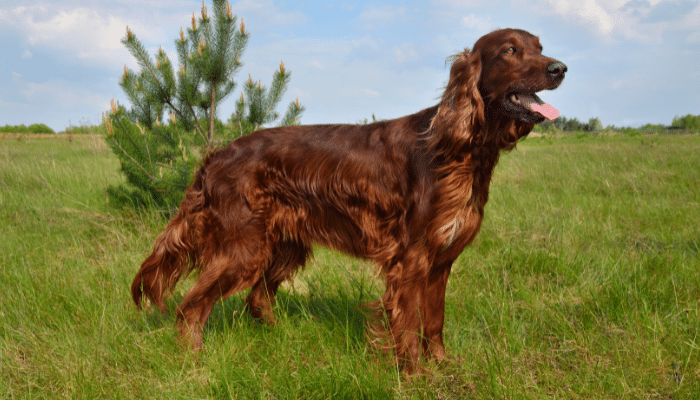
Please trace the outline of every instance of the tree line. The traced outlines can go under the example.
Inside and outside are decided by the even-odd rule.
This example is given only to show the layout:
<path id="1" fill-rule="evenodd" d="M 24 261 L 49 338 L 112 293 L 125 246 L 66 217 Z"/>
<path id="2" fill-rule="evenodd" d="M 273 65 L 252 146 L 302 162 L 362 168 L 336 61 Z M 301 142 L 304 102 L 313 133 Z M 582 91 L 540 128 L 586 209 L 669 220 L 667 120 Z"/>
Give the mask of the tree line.
<path id="1" fill-rule="evenodd" d="M 636 132 L 651 132 L 660 133 L 670 131 L 677 131 L 700 132 L 700 115 L 695 115 L 689 114 L 681 117 L 675 116 L 671 125 L 655 124 L 646 124 L 638 128 L 624 127 L 618 127 L 614 125 L 609 125 L 604 128 L 599 118 L 590 118 L 588 122 L 584 122 L 580 121 L 576 118 L 568 118 L 561 116 L 553 121 L 546 120 L 539 124 L 537 124 L 533 130 L 535 132 L 555 132 L 559 131 L 566 132 L 593 132 L 605 130 L 627 133 Z"/>
<path id="2" fill-rule="evenodd" d="M 19 125 L 7 125 L 0 127 L 0 133 L 22 133 L 45 134 L 51 134 L 55 133 L 53 129 L 44 124 L 32 124 L 28 126 L 23 124 Z"/>

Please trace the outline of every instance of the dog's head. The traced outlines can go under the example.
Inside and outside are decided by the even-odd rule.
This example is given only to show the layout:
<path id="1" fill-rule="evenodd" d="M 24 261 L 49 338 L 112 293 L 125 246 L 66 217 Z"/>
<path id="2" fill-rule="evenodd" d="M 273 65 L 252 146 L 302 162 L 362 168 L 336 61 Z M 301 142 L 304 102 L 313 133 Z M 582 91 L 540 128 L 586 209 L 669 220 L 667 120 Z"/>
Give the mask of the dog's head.
<path id="1" fill-rule="evenodd" d="M 475 43 L 472 54 L 480 58 L 481 66 L 481 73 L 478 84 L 478 89 L 485 103 L 496 111 L 515 120 L 532 124 L 542 122 L 545 118 L 552 119 L 558 117 L 558 111 L 540 99 L 536 93 L 543 90 L 552 90 L 557 88 L 563 80 L 567 71 L 566 65 L 555 59 L 543 55 L 539 38 L 523 30 L 511 29 L 501 29 L 485 35 Z"/>
<path id="2" fill-rule="evenodd" d="M 442 132 L 438 136 L 454 141 L 478 142 L 483 144 L 492 143 L 500 149 L 510 149 L 514 147 L 518 139 L 528 134 L 536 123 L 542 122 L 546 118 L 555 119 L 559 111 L 536 96 L 538 91 L 556 89 L 563 81 L 567 68 L 561 61 L 542 55 L 542 47 L 537 37 L 523 30 L 501 28 L 478 39 L 471 51 L 467 50 L 452 57 L 450 77 L 441 101 L 437 115 L 433 122 L 433 128 Z"/>

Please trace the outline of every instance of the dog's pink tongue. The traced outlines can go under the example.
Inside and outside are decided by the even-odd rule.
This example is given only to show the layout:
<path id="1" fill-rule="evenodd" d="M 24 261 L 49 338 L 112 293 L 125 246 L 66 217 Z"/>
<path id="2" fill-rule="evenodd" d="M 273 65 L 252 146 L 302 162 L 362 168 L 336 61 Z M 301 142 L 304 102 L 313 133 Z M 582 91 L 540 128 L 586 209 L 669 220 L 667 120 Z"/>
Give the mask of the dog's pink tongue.
<path id="1" fill-rule="evenodd" d="M 533 103 L 529 105 L 532 110 L 541 114 L 546 118 L 551 121 L 559 117 L 559 111 L 548 103 L 539 104 Z"/>
<path id="2" fill-rule="evenodd" d="M 520 102 L 532 110 L 541 114 L 550 121 L 556 119 L 559 115 L 559 111 L 551 105 L 547 103 L 538 103 L 539 100 L 532 96 L 524 95 L 520 95 L 519 98 Z"/>

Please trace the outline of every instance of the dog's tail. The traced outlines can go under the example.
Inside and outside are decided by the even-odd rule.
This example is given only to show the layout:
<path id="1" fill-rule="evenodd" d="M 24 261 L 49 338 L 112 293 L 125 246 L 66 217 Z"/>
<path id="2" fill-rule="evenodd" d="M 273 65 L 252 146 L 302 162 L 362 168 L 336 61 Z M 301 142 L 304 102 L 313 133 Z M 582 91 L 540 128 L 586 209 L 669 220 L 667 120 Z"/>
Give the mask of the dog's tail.
<path id="1" fill-rule="evenodd" d="M 203 166 L 196 175 L 195 181 L 188 190 L 178 213 L 169 223 L 165 229 L 157 238 L 151 255 L 143 262 L 139 271 L 134 278 L 131 288 L 132 297 L 139 310 L 142 306 L 141 301 L 145 295 L 165 313 L 165 307 L 163 301 L 166 291 L 172 292 L 179 279 L 187 275 L 194 269 L 199 267 L 198 256 L 198 249 L 196 229 L 197 217 L 201 212 L 205 205 L 203 190 L 204 172 L 205 170 Z"/>

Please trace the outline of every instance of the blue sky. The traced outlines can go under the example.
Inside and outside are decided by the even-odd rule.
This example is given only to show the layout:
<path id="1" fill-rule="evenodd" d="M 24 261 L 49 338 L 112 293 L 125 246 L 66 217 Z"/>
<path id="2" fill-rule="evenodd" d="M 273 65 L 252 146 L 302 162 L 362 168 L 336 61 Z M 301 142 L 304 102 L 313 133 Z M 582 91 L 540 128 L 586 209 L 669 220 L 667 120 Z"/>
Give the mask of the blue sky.
<path id="1" fill-rule="evenodd" d="M 560 89 L 539 96 L 559 109 L 562 115 L 584 121 L 598 116 L 604 125 L 637 126 L 647 123 L 670 124 L 675 115 L 700 114 L 700 0 L 442 0 L 362 2 L 242 0 L 230 2 L 236 15 L 244 20 L 251 37 L 242 61 L 244 65 L 235 79 L 240 85 L 249 75 L 267 85 L 282 59 L 293 77 L 279 111 L 283 112 L 288 102 L 298 98 L 307 108 L 301 123 L 354 123 L 373 114 L 382 119 L 396 118 L 436 104 L 449 74 L 445 58 L 473 45 L 480 36 L 498 28 L 521 28 L 539 36 L 546 55 L 562 60 L 570 69 Z M 161 44 L 175 63 L 177 59 L 173 44 L 181 27 L 189 27 L 193 10 L 199 17 L 202 1 L 167 0 L 55 1 L 41 2 L 2 0 L 0 10 L 0 125 L 45 123 L 60 132 L 69 124 L 98 123 L 112 98 L 123 104 L 128 104 L 118 82 L 125 65 L 136 70 L 136 62 L 120 42 L 125 35 L 127 24 L 153 54 Z M 219 117 L 225 120 L 230 116 L 237 93 L 219 106 Z"/>

